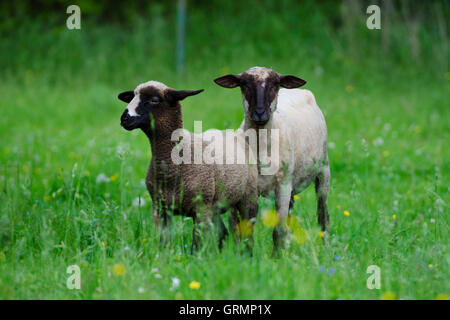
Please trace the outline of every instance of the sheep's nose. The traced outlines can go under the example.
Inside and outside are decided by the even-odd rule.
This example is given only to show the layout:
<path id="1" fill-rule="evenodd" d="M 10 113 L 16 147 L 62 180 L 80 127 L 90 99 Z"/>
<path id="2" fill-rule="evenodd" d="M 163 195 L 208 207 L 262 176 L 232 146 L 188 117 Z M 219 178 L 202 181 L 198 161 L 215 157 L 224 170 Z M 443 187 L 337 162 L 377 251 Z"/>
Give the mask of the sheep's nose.
<path id="1" fill-rule="evenodd" d="M 266 110 L 262 108 L 257 108 L 259 109 L 255 109 L 253 114 L 252 119 L 256 124 L 261 125 L 265 124 L 269 119 L 269 114 Z"/>
<path id="2" fill-rule="evenodd" d="M 121 118 L 121 122 L 122 122 L 126 121 L 130 119 L 130 114 L 129 116 L 128 110 L 125 110 L 122 115 Z"/>
<path id="3" fill-rule="evenodd" d="M 254 112 L 254 116 L 259 120 L 263 120 L 267 118 L 268 118 L 268 114 L 265 108 L 256 108 Z"/>
<path id="4" fill-rule="evenodd" d="M 256 109 L 255 112 L 258 116 L 262 116 L 265 112 L 265 109 L 263 108 L 258 108 L 260 109 Z"/>

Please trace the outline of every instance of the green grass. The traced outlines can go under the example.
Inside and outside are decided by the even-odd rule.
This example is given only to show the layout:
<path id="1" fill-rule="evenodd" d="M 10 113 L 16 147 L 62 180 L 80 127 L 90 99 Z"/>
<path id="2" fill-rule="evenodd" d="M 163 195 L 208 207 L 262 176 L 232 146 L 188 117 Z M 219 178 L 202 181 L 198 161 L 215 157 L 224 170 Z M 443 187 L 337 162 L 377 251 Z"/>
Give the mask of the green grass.
<path id="1" fill-rule="evenodd" d="M 188 299 L 379 299 L 383 293 L 390 292 L 403 299 L 431 299 L 442 293 L 449 294 L 449 148 L 449 78 L 438 57 L 448 57 L 448 51 L 438 51 L 436 59 L 414 63 L 405 58 L 403 46 L 392 47 L 393 53 L 385 58 L 377 51 L 379 35 L 360 29 L 357 57 L 348 54 L 344 34 L 328 37 L 332 29 L 318 16 L 309 20 L 309 25 L 323 26 L 313 36 L 301 30 L 278 37 L 296 20 L 281 7 L 286 19 L 269 16 L 257 25 L 251 25 L 258 13 L 251 14 L 247 23 L 235 27 L 241 31 L 232 34 L 222 26 L 227 16 L 219 17 L 213 29 L 195 28 L 210 17 L 200 12 L 192 12 L 186 73 L 178 78 L 174 73 L 170 21 L 156 16 L 148 25 L 141 21 L 131 33 L 116 26 L 102 27 L 86 23 L 78 33 L 56 28 L 51 30 L 36 22 L 1 41 L 1 65 L 4 69 L 1 86 L 0 149 L 0 299 Z M 205 89 L 204 93 L 183 101 L 185 126 L 192 130 L 194 120 L 203 120 L 203 128 L 238 128 L 243 116 L 239 90 L 226 90 L 215 85 L 211 79 L 228 72 L 240 72 L 254 65 L 272 66 L 277 71 L 299 75 L 306 80 L 326 118 L 329 134 L 329 154 L 332 180 L 329 197 L 330 239 L 325 245 L 318 236 L 315 195 L 312 187 L 301 193 L 293 211 L 308 234 L 308 241 L 301 245 L 292 243 L 279 259 L 271 259 L 272 231 L 258 220 L 255 229 L 255 245 L 253 259 L 243 255 L 230 238 L 222 251 L 206 250 L 190 255 L 192 220 L 175 216 L 172 242 L 162 249 L 150 212 L 151 202 L 143 182 L 151 154 L 148 141 L 141 132 L 128 132 L 119 127 L 119 118 L 126 105 L 116 99 L 117 94 L 147 80 L 159 80 L 178 89 Z M 82 290 L 68 290 L 66 268 L 74 263 L 81 267 Z M 381 290 L 368 290 L 366 269 L 370 264 L 381 267 Z M 112 271 L 115 264 L 124 264 L 126 274 L 117 277 Z M 118 178 L 108 183 L 97 183 L 95 178 L 102 174 Z M 139 208 L 131 205 L 139 195 L 145 199 L 145 207 Z M 273 208 L 270 200 L 260 199 L 260 210 Z M 181 279 L 179 288 L 170 291 L 172 276 Z M 191 281 L 200 281 L 199 291 L 188 288 Z M 425 41 L 433 38 L 424 31 Z"/>

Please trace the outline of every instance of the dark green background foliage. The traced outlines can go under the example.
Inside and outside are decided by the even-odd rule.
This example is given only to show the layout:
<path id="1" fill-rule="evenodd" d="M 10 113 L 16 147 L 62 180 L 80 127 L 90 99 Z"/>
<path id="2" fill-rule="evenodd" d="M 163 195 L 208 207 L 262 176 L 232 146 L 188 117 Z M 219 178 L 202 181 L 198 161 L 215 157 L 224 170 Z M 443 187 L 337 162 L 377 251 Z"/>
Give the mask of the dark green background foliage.
<path id="1" fill-rule="evenodd" d="M 188 1 L 185 68 L 182 73 L 176 73 L 176 2 L 160 1 L 119 2 L 77 1 L 81 9 L 81 30 L 66 29 L 66 8 L 72 1 L 3 1 L 0 5 L 0 137 L 0 298 L 194 298 L 364 299 L 386 297 L 431 299 L 449 293 L 448 250 L 449 148 L 449 1 Z M 119 118 L 125 107 L 116 95 L 148 80 L 157 80 L 177 89 L 205 89 L 204 93 L 183 101 L 185 127 L 192 129 L 194 120 L 203 120 L 203 128 L 237 128 L 244 117 L 239 90 L 225 90 L 211 80 L 226 73 L 238 73 L 256 65 L 271 67 L 280 73 L 297 75 L 309 81 L 305 87 L 313 92 L 326 118 L 329 134 L 329 153 L 332 179 L 329 200 L 331 223 L 329 241 L 324 245 L 318 235 L 313 187 L 300 194 L 293 211 L 308 235 L 306 243 L 292 243 L 279 260 L 270 259 L 272 244 L 271 229 L 258 220 L 255 227 L 255 246 L 253 259 L 241 255 L 231 239 L 221 253 L 209 248 L 189 256 L 192 222 L 179 217 L 172 226 L 173 240 L 165 249 L 158 245 L 159 238 L 150 215 L 151 201 L 142 182 L 151 155 L 146 137 L 139 132 L 127 132 L 119 126 Z M 382 30 L 367 30 L 365 10 L 370 3 L 381 5 Z M 82 291 L 66 289 L 66 267 L 77 263 L 82 269 Z M 382 269 L 382 290 L 368 290 L 366 268 L 374 263 Z M 261 212 L 273 208 L 273 201 L 260 199 Z M 123 276 L 114 275 L 113 265 L 122 264 L 126 270 Z M 180 287 L 171 290 L 171 277 L 180 278 Z M 193 280 L 201 282 L 200 290 L 191 290 L 188 285 Z M 143 207 L 132 205 L 140 195 L 147 201 Z M 113 178 L 108 182 L 96 182 L 100 174 Z"/>

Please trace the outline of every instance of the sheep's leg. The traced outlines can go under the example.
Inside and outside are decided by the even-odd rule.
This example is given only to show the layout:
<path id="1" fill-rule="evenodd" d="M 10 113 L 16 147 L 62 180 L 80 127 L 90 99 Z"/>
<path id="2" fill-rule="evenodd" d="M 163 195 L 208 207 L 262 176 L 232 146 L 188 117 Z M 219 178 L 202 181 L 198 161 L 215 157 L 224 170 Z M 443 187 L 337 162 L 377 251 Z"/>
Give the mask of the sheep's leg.
<path id="1" fill-rule="evenodd" d="M 291 194 L 291 196 L 289 204 L 289 212 L 291 211 L 294 205 L 294 200 L 295 202 L 294 198 L 294 194 Z"/>
<path id="2" fill-rule="evenodd" d="M 239 226 L 243 229 L 240 231 L 246 233 L 238 236 L 243 239 L 245 238 L 245 244 L 247 253 L 252 257 L 253 251 L 254 241 L 253 234 L 253 230 L 258 210 L 257 194 L 255 194 L 253 199 L 252 195 L 248 196 L 238 204 L 238 208 L 240 213 L 242 226 Z"/>
<path id="3" fill-rule="evenodd" d="M 273 255 L 278 256 L 278 249 L 284 247 L 284 243 L 287 232 L 286 219 L 288 215 L 289 210 L 292 196 L 292 183 L 285 183 L 278 186 L 276 190 L 276 206 L 280 221 L 279 225 L 274 228 L 273 234 L 273 238 L 274 246 Z"/>
<path id="4" fill-rule="evenodd" d="M 160 231 L 160 243 L 164 246 L 167 244 L 168 240 L 168 232 L 169 232 L 167 227 L 169 223 L 169 218 L 167 214 L 167 213 L 161 205 L 159 208 L 152 206 L 152 214 L 155 224 L 156 229 Z"/>
<path id="5" fill-rule="evenodd" d="M 156 229 L 159 229 L 160 227 L 160 216 L 158 212 L 152 208 L 152 217 L 153 217 Z"/>
<path id="6" fill-rule="evenodd" d="M 315 180 L 315 187 L 317 199 L 317 207 L 318 223 L 320 224 L 322 231 L 326 231 L 327 224 L 329 223 L 329 217 L 327 205 L 327 198 L 329 190 L 330 171 L 328 165 L 325 165 L 317 176 Z"/>
<path id="7" fill-rule="evenodd" d="M 238 211 L 237 207 L 233 207 L 231 213 L 228 217 L 229 227 L 231 229 L 231 233 L 236 244 L 237 243 L 239 242 L 239 237 L 237 233 L 237 227 L 239 222 L 239 218 Z"/>
<path id="8" fill-rule="evenodd" d="M 227 238 L 228 232 L 221 217 L 219 213 L 215 213 L 212 218 L 214 225 L 217 230 L 219 237 L 219 249 L 222 249 L 223 245 L 223 241 Z M 198 249 L 199 245 L 199 236 L 198 231 L 199 227 L 198 218 L 194 215 L 193 238 L 191 249 L 191 255 L 193 251 Z M 204 237 L 209 230 L 208 225 L 211 224 L 210 217 L 208 213 L 204 213 L 209 216 L 207 217 L 204 216 L 203 221 L 202 220 L 203 225 L 201 229 Z"/>
<path id="9" fill-rule="evenodd" d="M 155 226 L 157 230 L 161 227 L 161 217 L 160 210 L 161 212 L 161 207 L 160 205 L 156 205 L 157 201 L 155 200 L 154 199 L 151 210 L 152 216 L 154 220 Z"/>
<path id="10" fill-rule="evenodd" d="M 228 232 L 225 226 L 221 216 L 220 213 L 215 213 L 214 218 L 213 216 L 214 224 L 218 230 L 217 229 L 219 236 L 219 249 L 222 249 L 223 247 L 223 242 L 226 238 L 228 234 Z"/>
<path id="11" fill-rule="evenodd" d="M 169 215 L 168 215 L 166 210 L 163 209 L 161 214 L 162 222 L 159 229 L 160 229 L 161 234 L 160 235 L 160 242 L 164 245 L 162 246 L 166 246 L 170 239 L 170 228 L 168 228 L 169 220 Z"/>
<path id="12" fill-rule="evenodd" d="M 193 215 L 193 241 L 191 249 L 191 253 L 196 249 L 200 248 L 200 242 L 205 240 L 209 240 L 211 235 L 211 231 L 213 231 L 212 224 L 213 226 L 214 218 L 213 211 L 210 206 L 203 206 L 205 207 L 195 209 L 195 213 Z M 200 216 L 198 212 L 203 212 Z"/>
<path id="13" fill-rule="evenodd" d="M 194 250 L 197 250 L 199 246 L 198 236 L 197 231 L 197 220 L 198 220 L 194 212 L 193 219 L 193 230 L 191 250 L 191 256 L 194 252 Z"/>

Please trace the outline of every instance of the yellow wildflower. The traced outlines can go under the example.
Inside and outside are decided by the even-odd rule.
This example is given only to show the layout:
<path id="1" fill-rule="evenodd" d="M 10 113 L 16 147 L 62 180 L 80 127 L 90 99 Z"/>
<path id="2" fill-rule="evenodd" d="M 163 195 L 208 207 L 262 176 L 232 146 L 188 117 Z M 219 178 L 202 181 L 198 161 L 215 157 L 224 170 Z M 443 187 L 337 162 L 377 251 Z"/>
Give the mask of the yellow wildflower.
<path id="1" fill-rule="evenodd" d="M 308 237 L 307 234 L 306 230 L 300 227 L 297 227 L 293 232 L 293 238 L 296 243 L 300 245 L 304 244 L 307 240 Z"/>
<path id="2" fill-rule="evenodd" d="M 350 212 L 346 210 L 344 212 L 345 217 L 346 216 L 350 216 Z"/>
<path id="3" fill-rule="evenodd" d="M 274 210 L 267 210 L 262 213 L 262 220 L 263 224 L 267 227 L 274 227 L 278 225 L 280 221 L 279 217 L 276 211 Z"/>
<path id="4" fill-rule="evenodd" d="M 431 270 L 433 268 L 433 264 L 429 264 L 428 266 Z"/>
<path id="5" fill-rule="evenodd" d="M 286 222 L 288 227 L 291 232 L 293 232 L 298 229 L 301 228 L 300 225 L 300 221 L 297 216 L 292 215 L 288 215 L 287 220 Z"/>
<path id="6" fill-rule="evenodd" d="M 101 242 L 103 243 L 101 243 L 103 247 L 106 247 L 107 246 L 107 242 L 103 241 Z"/>
<path id="7" fill-rule="evenodd" d="M 319 231 L 318 233 L 318 237 L 321 238 L 325 237 L 324 236 L 324 232 L 323 231 Z"/>
<path id="8" fill-rule="evenodd" d="M 196 281 L 191 281 L 189 285 L 190 289 L 194 290 L 198 290 L 199 289 L 201 285 L 200 282 Z"/>
<path id="9" fill-rule="evenodd" d="M 114 275 L 117 276 L 123 276 L 125 274 L 126 270 L 124 265 L 122 264 L 116 264 L 114 265 L 112 270 Z"/>
<path id="10" fill-rule="evenodd" d="M 120 174 L 116 173 L 110 177 L 110 181 L 113 182 L 117 180 L 119 176 L 119 175 Z"/>
<path id="11" fill-rule="evenodd" d="M 237 232 L 240 236 L 244 237 L 248 237 L 252 235 L 253 231 L 253 226 L 251 222 L 249 220 L 245 219 L 241 221 L 240 221 L 237 227 Z"/>
<path id="12" fill-rule="evenodd" d="M 381 293 L 380 300 L 395 300 L 397 299 L 395 293 L 391 292 L 386 292 L 382 294 Z"/>
<path id="13" fill-rule="evenodd" d="M 434 299 L 435 300 L 450 300 L 450 296 L 449 295 L 445 293 L 440 293 L 442 294 L 438 294 Z"/>
<path id="14" fill-rule="evenodd" d="M 392 215 L 392 217 L 395 221 L 397 217 L 394 213 L 394 215 Z"/>
<path id="15" fill-rule="evenodd" d="M 300 199 L 300 196 L 298 195 L 294 195 L 294 200 L 296 201 Z"/>
<path id="16" fill-rule="evenodd" d="M 182 294 L 181 293 L 177 293 L 175 296 L 175 300 L 184 300 L 184 298 Z"/>

